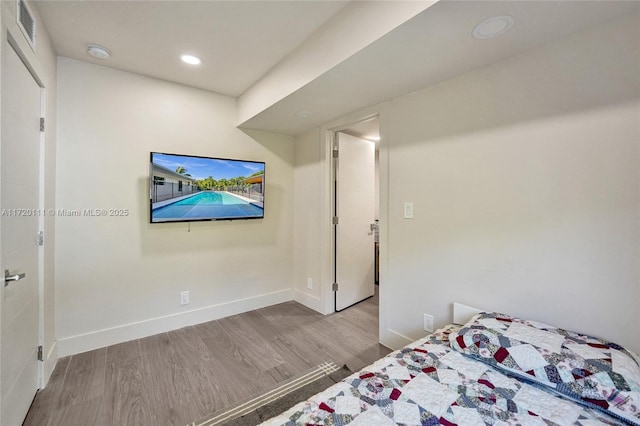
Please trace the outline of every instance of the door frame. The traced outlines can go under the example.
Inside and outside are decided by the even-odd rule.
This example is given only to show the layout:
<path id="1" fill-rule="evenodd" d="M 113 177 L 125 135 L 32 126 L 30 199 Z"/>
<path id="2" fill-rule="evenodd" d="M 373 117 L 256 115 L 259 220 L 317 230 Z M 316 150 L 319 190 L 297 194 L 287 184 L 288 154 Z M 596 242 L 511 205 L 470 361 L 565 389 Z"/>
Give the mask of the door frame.
<path id="1" fill-rule="evenodd" d="M 12 21 L 7 22 L 2 15 L 0 27 L 1 32 L 0 39 L 0 61 L 2 61 L 7 49 L 13 49 L 24 65 L 40 89 L 40 117 L 46 117 L 46 88 L 42 76 L 44 75 L 31 48 L 27 43 L 19 29 L 14 25 L 9 26 L 8 23 L 12 24 Z M 43 345 L 44 337 L 44 245 L 39 245 L 38 250 L 38 328 L 38 345 Z M 40 147 L 38 169 L 39 167 L 39 194 L 38 201 L 40 213 L 44 212 L 45 200 L 45 161 L 46 155 L 45 132 L 41 131 L 39 137 L 39 143 Z M 37 365 L 38 389 L 44 388 L 45 377 L 44 362 L 40 361 Z M 41 213 L 38 220 L 38 227 L 41 232 L 44 228 L 45 217 Z M 2 303 L 0 303 L 0 329 L 2 326 Z M 2 178 L 1 167 L 2 163 L 1 152 L 0 154 L 0 185 Z M 0 256 L 0 270 L 5 270 L 2 261 L 2 256 Z M 2 111 L 0 107 L 0 132 L 2 123 Z M 0 87 L 3 76 L 0 70 Z M 5 397 L 0 393 L 0 401 Z M 4 301 L 4 292 L 0 300 Z M 0 197 L 0 211 L 2 206 Z M 0 224 L 2 217 L 0 215 Z M 2 240 L 0 237 L 0 245 Z"/>
<path id="2" fill-rule="evenodd" d="M 341 155 L 336 156 L 332 154 L 332 194 L 331 196 L 333 217 L 341 217 L 339 201 L 341 191 L 344 189 L 341 183 Z M 338 223 L 333 223 L 332 242 L 332 259 L 333 283 L 341 284 L 338 275 L 338 267 L 342 265 L 338 260 L 339 256 L 338 249 L 342 243 L 339 237 L 340 232 Z M 333 140 L 332 149 L 332 153 L 340 153 L 344 150 L 343 137 L 357 139 L 369 144 L 374 144 L 374 142 L 351 136 L 344 132 L 348 127 L 342 130 L 332 132 Z M 333 291 L 334 299 L 334 312 L 340 312 L 368 299 L 375 296 L 375 283 L 371 283 L 374 294 L 366 297 L 338 310 L 338 291 Z M 374 250 L 370 250 L 370 255 L 372 255 L 372 264 L 376 263 Z M 374 211 L 368 222 L 373 223 Z M 362 122 L 379 117 L 376 115 L 368 119 L 363 120 Z M 372 228 L 370 234 L 374 240 L 374 232 Z M 370 249 L 372 249 L 376 246 L 372 243 Z M 379 199 L 379 194 L 376 194 L 375 199 Z M 376 147 L 373 154 L 375 164 L 375 151 Z M 373 276 L 372 281 L 376 281 Z M 374 193 L 376 188 L 374 184 Z M 352 124 L 358 124 L 358 122 Z"/>
<path id="3" fill-rule="evenodd" d="M 332 221 L 334 208 L 333 197 L 333 143 L 335 133 L 345 129 L 354 124 L 378 116 L 379 120 L 380 139 L 379 150 L 379 223 L 380 227 L 379 232 L 380 249 L 379 260 L 379 296 L 380 328 L 382 329 L 384 306 L 384 301 L 387 297 L 386 286 L 386 274 L 388 262 L 388 234 L 387 230 L 388 216 L 388 141 L 387 134 L 388 124 L 387 104 L 383 103 L 375 106 L 333 121 L 320 127 L 320 206 L 321 210 L 320 221 L 320 275 L 321 289 L 320 293 L 322 313 L 327 314 L 334 312 L 334 293 L 332 289 L 334 273 L 334 266 L 333 262 L 334 250 L 333 225 Z"/>

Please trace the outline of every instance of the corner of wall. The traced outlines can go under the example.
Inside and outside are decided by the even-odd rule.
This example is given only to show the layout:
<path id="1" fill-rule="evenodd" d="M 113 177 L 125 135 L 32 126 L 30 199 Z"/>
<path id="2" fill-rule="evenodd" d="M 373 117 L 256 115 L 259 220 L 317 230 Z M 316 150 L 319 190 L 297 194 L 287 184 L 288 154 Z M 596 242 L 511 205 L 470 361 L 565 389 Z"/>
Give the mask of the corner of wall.
<path id="1" fill-rule="evenodd" d="M 47 352 L 47 354 L 44 360 L 42 382 L 43 389 L 47 384 L 57 364 L 58 358 L 58 354 L 57 341 L 54 341 L 50 348 Z"/>
<path id="2" fill-rule="evenodd" d="M 380 332 L 379 339 L 380 343 L 385 346 L 393 350 L 397 350 L 409 344 L 415 340 L 408 337 L 396 331 L 389 328 L 385 328 Z"/>
<path id="3" fill-rule="evenodd" d="M 322 307 L 321 299 L 316 296 L 300 290 L 301 289 L 293 289 L 293 300 L 307 307 L 320 313 L 325 314 L 324 310 Z"/>

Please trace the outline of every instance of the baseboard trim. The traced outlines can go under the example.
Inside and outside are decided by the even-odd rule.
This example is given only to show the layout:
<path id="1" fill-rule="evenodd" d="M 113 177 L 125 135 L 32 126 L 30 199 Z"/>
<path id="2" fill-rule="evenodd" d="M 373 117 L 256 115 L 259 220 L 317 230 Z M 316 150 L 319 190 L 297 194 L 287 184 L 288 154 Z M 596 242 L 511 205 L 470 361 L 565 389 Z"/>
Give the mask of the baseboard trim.
<path id="1" fill-rule="evenodd" d="M 293 300 L 311 309 L 324 314 L 322 307 L 321 299 L 320 298 L 307 293 L 298 289 L 294 289 Z"/>
<path id="2" fill-rule="evenodd" d="M 107 346 L 174 330 L 214 320 L 284 302 L 293 300 L 293 289 L 287 289 L 261 295 L 173 314 L 82 334 L 58 339 L 58 356 L 63 357 Z"/>
<path id="3" fill-rule="evenodd" d="M 412 339 L 394 330 L 388 328 L 382 332 L 380 336 L 380 343 L 389 348 L 393 350 L 397 350 L 402 348 L 407 345 L 416 340 L 417 339 Z"/>

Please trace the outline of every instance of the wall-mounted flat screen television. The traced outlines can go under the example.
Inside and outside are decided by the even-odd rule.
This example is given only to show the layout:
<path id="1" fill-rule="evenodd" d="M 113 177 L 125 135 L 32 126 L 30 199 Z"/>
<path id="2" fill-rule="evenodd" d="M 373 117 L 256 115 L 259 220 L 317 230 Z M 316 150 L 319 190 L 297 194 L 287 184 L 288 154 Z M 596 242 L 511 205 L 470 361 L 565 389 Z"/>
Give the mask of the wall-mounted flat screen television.
<path id="1" fill-rule="evenodd" d="M 150 223 L 250 219 L 260 219 L 264 217 L 265 162 L 151 152 L 149 181 L 150 193 Z"/>

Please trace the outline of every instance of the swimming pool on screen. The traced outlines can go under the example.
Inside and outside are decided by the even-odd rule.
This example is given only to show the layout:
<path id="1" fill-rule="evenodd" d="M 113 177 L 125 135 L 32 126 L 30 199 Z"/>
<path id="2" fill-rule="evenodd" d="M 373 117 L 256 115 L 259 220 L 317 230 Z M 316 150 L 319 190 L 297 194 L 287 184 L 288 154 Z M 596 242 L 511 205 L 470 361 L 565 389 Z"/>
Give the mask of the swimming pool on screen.
<path id="1" fill-rule="evenodd" d="M 262 203 L 239 197 L 224 191 L 205 191 L 191 196 L 161 207 L 156 208 L 152 210 L 152 221 L 156 222 L 165 221 L 191 219 L 214 219 L 237 218 L 262 218 L 264 214 Z"/>

